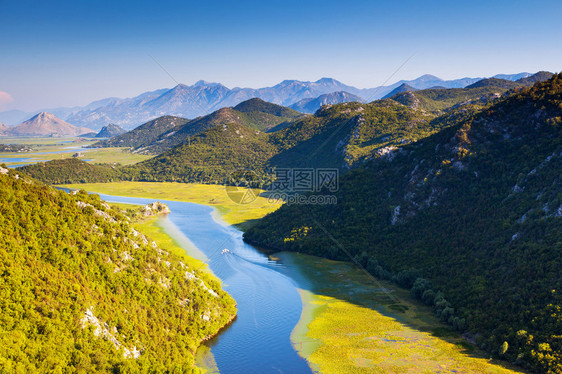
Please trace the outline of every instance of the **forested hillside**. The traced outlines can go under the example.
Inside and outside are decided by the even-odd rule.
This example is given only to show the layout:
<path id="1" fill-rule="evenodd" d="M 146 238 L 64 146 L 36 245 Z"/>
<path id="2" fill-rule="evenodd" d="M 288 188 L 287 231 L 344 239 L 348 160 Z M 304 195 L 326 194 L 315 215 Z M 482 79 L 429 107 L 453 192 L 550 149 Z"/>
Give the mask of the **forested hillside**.
<path id="1" fill-rule="evenodd" d="M 190 137 L 197 135 L 216 126 L 227 124 L 233 124 L 242 125 L 257 130 L 264 131 L 284 123 L 293 121 L 303 115 L 291 109 L 270 103 L 254 98 L 241 103 L 233 108 L 222 108 L 210 114 L 179 125 L 160 134 L 155 138 L 141 144 L 134 149 L 134 152 L 149 154 L 159 154 L 178 145 L 189 141 Z"/>
<path id="2" fill-rule="evenodd" d="M 190 120 L 184 118 L 172 116 L 162 116 L 141 125 L 130 131 L 106 140 L 95 143 L 89 147 L 97 148 L 116 147 L 124 147 L 137 148 L 145 144 L 150 144 L 156 140 L 159 136 L 177 126 L 182 126 Z"/>
<path id="3" fill-rule="evenodd" d="M 213 335 L 234 317 L 236 310 L 233 299 L 222 290 L 218 281 L 208 274 L 189 267 L 184 259 L 164 251 L 142 234 L 134 230 L 126 217 L 100 200 L 97 195 L 89 195 L 84 191 L 74 194 L 67 194 L 0 167 L 0 279 L 0 373 L 30 373 L 41 372 L 64 373 L 147 373 L 194 372 L 194 353 L 201 341 Z"/>
<path id="4" fill-rule="evenodd" d="M 245 239 L 253 243 L 278 249 L 298 251 L 338 259 L 348 259 L 345 250 L 375 276 L 392 280 L 412 290 L 412 294 L 434 308 L 437 315 L 461 331 L 470 339 L 490 353 L 542 373 L 562 373 L 562 141 L 562 73 L 547 81 L 525 89 L 439 133 L 404 147 L 348 173 L 341 179 L 336 205 L 284 206 L 263 219 L 245 234 Z"/>

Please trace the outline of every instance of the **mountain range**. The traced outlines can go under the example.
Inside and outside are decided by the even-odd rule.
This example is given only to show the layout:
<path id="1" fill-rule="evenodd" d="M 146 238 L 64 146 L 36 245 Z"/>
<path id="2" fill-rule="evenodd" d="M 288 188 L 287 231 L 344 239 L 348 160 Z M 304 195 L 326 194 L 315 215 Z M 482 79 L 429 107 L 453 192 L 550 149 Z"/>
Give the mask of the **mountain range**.
<path id="1" fill-rule="evenodd" d="M 170 115 L 188 118 L 194 118 L 205 115 L 224 107 L 231 107 L 251 98 L 257 98 L 280 105 L 290 106 L 304 99 L 324 100 L 320 96 L 342 91 L 360 98 L 364 101 L 370 101 L 384 97 L 393 90 L 404 83 L 417 89 L 424 89 L 437 86 L 447 88 L 463 88 L 480 80 L 483 78 L 464 78 L 452 80 L 444 80 L 432 75 L 424 75 L 413 80 L 402 80 L 391 85 L 362 89 L 347 85 L 331 78 L 323 78 L 314 82 L 294 80 L 286 80 L 274 86 L 255 89 L 235 87 L 231 89 L 219 83 L 200 81 L 190 86 L 181 83 L 170 89 L 161 89 L 143 93 L 135 97 L 123 99 L 113 97 L 95 101 L 83 107 L 59 108 L 45 110 L 76 126 L 85 126 L 97 130 L 109 123 L 114 123 L 126 129 L 130 129 L 155 118 L 165 115 Z M 0 121 L 10 125 L 18 123 L 37 113 L 13 110 L 0 113 Z M 508 75 L 500 75 L 494 76 L 500 79 L 515 80 L 531 76 L 530 72 Z"/>

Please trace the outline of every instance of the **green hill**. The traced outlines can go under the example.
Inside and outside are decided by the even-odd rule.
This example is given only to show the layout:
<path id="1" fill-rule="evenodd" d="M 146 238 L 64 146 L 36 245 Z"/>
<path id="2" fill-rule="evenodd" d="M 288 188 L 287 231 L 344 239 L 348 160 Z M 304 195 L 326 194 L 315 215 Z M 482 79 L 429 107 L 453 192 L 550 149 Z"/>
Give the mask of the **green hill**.
<path id="1" fill-rule="evenodd" d="M 206 183 L 224 183 L 229 174 L 236 170 L 241 169 L 263 170 L 268 159 L 276 153 L 276 148 L 268 142 L 268 134 L 239 124 L 230 123 L 216 126 L 192 137 L 188 142 L 179 145 L 154 158 L 138 164 L 123 168 L 124 178 L 129 180 L 190 182 L 195 181 Z"/>
<path id="2" fill-rule="evenodd" d="M 174 128 L 174 127 L 183 125 L 190 120 L 184 118 L 171 116 L 162 116 L 145 123 L 130 131 L 106 140 L 95 143 L 89 147 L 97 148 L 118 147 L 124 147 L 137 148 L 143 145 L 152 143 L 162 134 Z"/>
<path id="3" fill-rule="evenodd" d="M 68 158 L 64 159 L 60 159 L 28 165 L 19 168 L 17 169 L 45 183 L 54 184 L 66 184 L 92 182 L 109 182 L 122 179 L 122 174 L 119 166 L 104 164 L 91 164 L 76 158 Z"/>
<path id="4" fill-rule="evenodd" d="M 0 373 L 141 373 L 197 372 L 194 366 L 194 352 L 201 342 L 218 332 L 237 313 L 233 299 L 222 290 L 218 281 L 207 273 L 190 268 L 181 257 L 165 252 L 142 234 L 134 230 L 124 216 L 101 201 L 97 195 L 89 195 L 84 191 L 71 195 L 41 184 L 0 166 L 0 273 Z"/>
<path id="5" fill-rule="evenodd" d="M 435 313 L 492 354 L 542 373 L 562 373 L 562 222 L 561 172 L 562 166 L 562 74 L 553 79 L 522 90 L 487 109 L 389 156 L 380 158 L 341 177 L 335 205 L 287 205 L 263 219 L 245 234 L 245 239 L 262 246 L 308 253 L 336 259 L 348 259 L 346 252 L 375 276 L 392 280 L 405 287 L 412 288 L 412 294 L 435 308 Z"/>
<path id="6" fill-rule="evenodd" d="M 185 138 L 183 142 L 166 151 L 153 159 L 134 165 L 122 167 L 71 162 L 67 171 L 63 165 L 52 162 L 28 167 L 24 170 L 45 182 L 57 183 L 106 181 L 114 179 L 156 181 L 207 182 L 211 180 L 221 183 L 234 171 L 239 168 L 251 169 L 266 180 L 271 169 L 277 167 L 323 167 L 338 168 L 344 171 L 357 167 L 372 159 L 377 158 L 456 123 L 482 107 L 475 105 L 465 105 L 439 117 L 409 108 L 390 100 L 380 100 L 369 104 L 347 103 L 333 105 L 320 110 L 313 116 L 300 117 L 282 129 L 273 133 L 265 133 L 236 122 L 244 113 L 226 108 L 202 119 L 206 123 L 200 127 L 195 119 L 166 138 L 172 142 Z M 199 128 L 212 127 L 198 134 L 188 135 L 193 126 Z M 157 141 L 153 147 L 161 147 L 163 151 L 172 144 L 165 141 Z M 241 134 L 233 134 L 236 129 Z"/>
<path id="7" fill-rule="evenodd" d="M 237 124 L 249 127 L 257 130 L 264 131 L 284 123 L 292 121 L 302 114 L 285 107 L 269 103 L 259 99 L 251 99 L 237 105 L 235 108 L 222 108 L 206 116 L 195 119 L 183 125 L 173 129 L 161 135 L 151 143 L 147 143 L 135 151 L 140 152 L 154 154 L 159 154 L 173 147 L 188 141 L 190 137 L 216 126 L 226 124 Z"/>
<path id="8" fill-rule="evenodd" d="M 233 109 L 245 113 L 264 113 L 272 115 L 278 117 L 290 118 L 294 118 L 302 116 L 302 113 L 286 107 L 268 102 L 265 101 L 258 98 L 254 98 L 245 101 L 235 106 Z"/>
<path id="9" fill-rule="evenodd" d="M 485 79 L 465 88 L 439 89 L 427 89 L 414 92 L 405 92 L 394 95 L 391 99 L 413 109 L 439 114 L 446 110 L 459 105 L 467 104 L 484 105 L 510 89 L 524 86 L 520 84 L 500 79 Z"/>
<path id="10" fill-rule="evenodd" d="M 550 72 L 544 71 L 540 71 L 527 78 L 522 78 L 516 81 L 516 82 L 527 86 L 531 86 L 536 83 L 545 81 L 553 77 L 554 74 Z"/>
<path id="11" fill-rule="evenodd" d="M 470 85 L 466 87 L 464 87 L 468 89 L 475 88 L 489 87 L 500 88 L 507 90 L 521 87 L 522 85 L 520 83 L 498 78 L 486 78 L 488 79 L 483 79 Z"/>

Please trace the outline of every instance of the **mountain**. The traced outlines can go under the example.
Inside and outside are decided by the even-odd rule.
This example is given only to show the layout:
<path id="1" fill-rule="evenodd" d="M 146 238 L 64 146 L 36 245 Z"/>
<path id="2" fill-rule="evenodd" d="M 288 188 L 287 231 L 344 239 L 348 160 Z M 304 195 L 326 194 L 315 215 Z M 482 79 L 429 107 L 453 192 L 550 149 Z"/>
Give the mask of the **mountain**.
<path id="1" fill-rule="evenodd" d="M 51 113 L 41 112 L 28 120 L 16 126 L 12 127 L 7 131 L 7 135 L 12 136 L 77 136 L 86 133 L 91 132 L 91 129 L 87 128 L 74 126 L 58 118 Z"/>
<path id="2" fill-rule="evenodd" d="M 161 89 L 144 93 L 135 97 L 123 99 L 113 97 L 95 101 L 83 107 L 45 109 L 68 122 L 98 130 L 107 123 L 113 123 L 129 130 L 152 119 L 165 115 L 170 115 L 191 118 L 207 115 L 223 107 L 232 107 L 251 98 L 258 98 L 278 105 L 289 106 L 301 100 L 342 91 L 360 97 L 364 101 L 370 101 L 382 98 L 404 83 L 417 89 L 425 89 L 437 86 L 448 88 L 463 88 L 483 78 L 464 78 L 452 80 L 443 80 L 435 76 L 427 74 L 412 80 L 402 80 L 388 86 L 362 89 L 350 86 L 331 78 L 322 78 L 316 81 L 285 80 L 274 86 L 255 89 L 237 87 L 230 89 L 219 83 L 199 81 L 192 85 L 179 84 L 171 89 Z M 16 124 L 38 112 L 30 113 L 18 111 L 0 112 L 0 121 L 10 124 Z M 513 80 L 530 75 L 525 73 L 510 75 L 496 75 Z"/>
<path id="3" fill-rule="evenodd" d="M 137 148 L 144 144 L 151 144 L 162 134 L 176 127 L 183 125 L 190 120 L 184 118 L 171 116 L 162 116 L 146 123 L 130 131 L 112 138 L 95 143 L 89 147 L 97 148 L 120 147 Z"/>
<path id="4" fill-rule="evenodd" d="M 377 277 L 391 280 L 411 290 L 412 295 L 434 308 L 436 315 L 493 355 L 521 365 L 533 372 L 558 373 L 562 371 L 562 276 L 562 203 L 560 196 L 562 161 L 562 73 L 547 81 L 523 89 L 463 119 L 454 125 L 372 161 L 340 177 L 338 191 L 325 190 L 313 194 L 335 196 L 336 204 L 284 205 L 277 211 L 265 217 L 244 234 L 246 240 L 259 246 L 312 254 L 340 260 L 353 260 Z M 320 201 L 317 195 L 305 201 Z"/>
<path id="5" fill-rule="evenodd" d="M 106 124 L 111 123 L 115 124 L 127 129 L 134 127 L 156 117 L 169 113 L 157 114 L 143 108 L 147 103 L 157 98 L 170 90 L 166 89 L 161 89 L 153 91 L 147 92 L 132 98 L 123 99 L 115 98 L 110 98 L 96 101 L 81 109 L 82 110 L 75 111 L 65 119 L 69 122 L 89 127 L 98 130 Z"/>
<path id="6" fill-rule="evenodd" d="M 517 88 L 522 86 L 522 84 L 512 81 L 503 79 L 495 78 L 486 78 L 488 79 L 483 79 L 470 85 L 466 87 L 467 89 L 474 88 L 478 88 L 491 86 L 498 87 L 506 89 L 510 89 Z"/>
<path id="7" fill-rule="evenodd" d="M 481 106 L 500 97 L 509 90 L 515 88 L 523 87 L 522 84 L 494 78 L 481 80 L 465 88 L 453 88 L 449 89 L 435 88 L 420 90 L 413 92 L 409 91 L 393 95 L 390 99 L 414 109 L 438 114 L 444 111 L 456 109 L 459 106 L 474 105 Z"/>
<path id="8" fill-rule="evenodd" d="M 98 138 L 111 138 L 126 133 L 127 131 L 122 128 L 118 126 L 113 124 L 109 124 L 109 125 L 103 127 L 100 131 L 95 137 Z"/>
<path id="9" fill-rule="evenodd" d="M 11 110 L 7 111 L 0 112 L 0 122 L 4 123 L 11 126 L 14 126 L 34 116 L 38 112 L 32 113 L 34 112 L 27 112 L 19 110 Z"/>
<path id="10" fill-rule="evenodd" d="M 531 76 L 531 74 L 526 72 L 522 72 L 524 73 L 508 74 L 498 74 L 492 77 L 493 78 L 502 79 L 504 80 L 515 81 L 526 78 Z"/>
<path id="11" fill-rule="evenodd" d="M 331 105 L 348 102 L 361 102 L 364 100 L 360 97 L 344 91 L 340 91 L 321 95 L 315 98 L 309 98 L 300 100 L 289 107 L 293 109 L 303 113 L 314 113 L 324 105 Z"/>
<path id="12" fill-rule="evenodd" d="M 8 132 L 9 127 L 1 123 L 0 124 L 0 136 L 4 136 L 6 132 L 7 130 Z"/>
<path id="13" fill-rule="evenodd" d="M 252 128 L 236 123 L 229 123 L 215 126 L 192 136 L 189 141 L 168 150 L 152 159 L 122 169 L 124 175 L 123 179 L 148 181 L 163 180 L 181 182 L 199 181 L 205 183 L 223 184 L 230 173 L 242 169 L 250 169 L 263 170 L 268 159 L 272 157 L 277 151 L 276 147 L 268 142 L 268 134 Z"/>
<path id="14" fill-rule="evenodd" d="M 122 174 L 120 170 L 117 166 L 104 164 L 91 164 L 76 158 L 66 158 L 64 159 L 56 159 L 46 162 L 41 162 L 20 167 L 17 170 L 42 182 L 50 184 L 65 184 L 80 183 L 83 181 L 88 181 L 94 183 L 110 182 L 122 179 Z"/>
<path id="15" fill-rule="evenodd" d="M 165 132 L 160 135 L 153 141 L 143 143 L 135 149 L 135 152 L 147 154 L 159 154 L 166 150 L 184 142 L 189 141 L 190 137 L 218 125 L 231 124 L 238 124 L 250 127 L 257 130 L 264 131 L 282 124 L 292 122 L 302 114 L 291 109 L 263 101 L 264 100 L 254 98 L 239 104 L 234 108 L 222 108 L 206 116 L 200 117 L 178 126 Z"/>
<path id="16" fill-rule="evenodd" d="M 235 301 L 221 289 L 220 282 L 206 271 L 195 268 L 186 256 L 170 253 L 142 233 L 134 229 L 131 220 L 118 209 L 83 191 L 69 194 L 46 186 L 17 171 L 0 167 L 0 257 L 2 261 L 0 325 L 1 362 L 2 372 L 42 373 L 51 372 L 115 373 L 122 372 L 199 372 L 195 367 L 195 350 L 205 340 L 214 335 L 236 316 Z"/>
<path id="17" fill-rule="evenodd" d="M 291 118 L 295 118 L 301 116 L 301 114 L 294 110 L 283 106 L 274 104 L 257 98 L 253 98 L 236 105 L 233 109 L 240 112 L 247 113 L 264 113 L 272 115 L 278 117 Z M 270 126 L 266 124 L 262 127 L 265 129 Z"/>
<path id="18" fill-rule="evenodd" d="M 343 172 L 360 166 L 372 159 L 381 157 L 405 145 L 430 135 L 442 129 L 453 125 L 481 107 L 470 104 L 439 117 L 409 108 L 390 100 L 382 100 L 367 104 L 353 102 L 324 107 L 313 116 L 302 117 L 274 133 L 264 133 L 232 119 L 218 123 L 199 133 L 194 133 L 185 141 L 174 146 L 152 159 L 120 169 L 123 173 L 121 179 L 143 181 L 171 181 L 213 183 L 225 183 L 230 173 L 239 169 L 250 170 L 265 180 L 269 179 L 269 171 L 273 168 L 337 168 Z M 234 110 L 226 108 L 218 112 L 233 115 Z M 191 122 L 184 126 L 189 129 Z"/>
<path id="19" fill-rule="evenodd" d="M 552 78 L 554 74 L 550 72 L 545 71 L 541 71 L 531 76 L 521 78 L 517 80 L 516 81 L 516 82 L 527 86 L 531 86 L 538 82 L 542 82 Z"/>
<path id="20" fill-rule="evenodd" d="M 405 83 L 402 84 L 383 97 L 383 99 L 389 98 L 397 94 L 405 92 L 412 92 L 417 91 L 419 90 Z"/>

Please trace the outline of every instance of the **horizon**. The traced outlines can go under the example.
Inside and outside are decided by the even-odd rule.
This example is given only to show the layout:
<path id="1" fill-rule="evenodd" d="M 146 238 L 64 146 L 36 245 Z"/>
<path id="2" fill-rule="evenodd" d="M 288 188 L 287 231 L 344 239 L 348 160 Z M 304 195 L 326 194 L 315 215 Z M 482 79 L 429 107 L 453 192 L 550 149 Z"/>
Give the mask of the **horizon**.
<path id="1" fill-rule="evenodd" d="M 207 3 L 163 1 L 157 4 L 144 0 L 133 3 L 113 3 L 106 0 L 86 4 L 63 0 L 52 3 L 25 1 L 0 3 L 0 14 L 4 15 L 0 27 L 0 39 L 4 52 L 0 58 L 0 111 L 82 106 L 97 100 L 110 97 L 126 98 L 165 87 L 174 87 L 176 82 L 196 82 L 203 79 L 230 87 L 270 87 L 287 78 L 303 81 L 315 81 L 323 77 L 329 77 L 358 88 L 379 87 L 392 75 L 390 82 L 413 79 L 427 73 L 445 80 L 547 70 L 555 72 L 560 70 L 562 33 L 557 17 L 562 11 L 562 3 L 552 0 L 540 0 L 529 7 L 525 1 L 472 2 L 468 4 L 453 4 L 443 1 L 421 4 L 411 0 L 398 4 L 354 0 L 345 4 L 335 1 L 287 2 L 281 5 L 245 0 L 234 5 L 225 1 Z"/>
<path id="2" fill-rule="evenodd" d="M 375 89 L 381 87 L 388 87 L 403 81 L 407 82 L 427 76 L 433 77 L 443 81 L 467 79 L 485 79 L 492 78 L 498 75 L 508 75 L 527 74 L 532 75 L 545 70 L 541 70 L 536 72 L 529 72 L 525 71 L 509 73 L 499 73 L 489 76 L 479 76 L 471 77 L 467 76 L 445 79 L 433 74 L 424 74 L 412 79 L 401 79 L 387 83 L 383 86 L 365 87 L 357 87 L 334 78 L 328 77 L 322 77 L 314 80 L 285 79 L 275 84 L 269 86 L 259 87 L 240 86 L 230 87 L 220 82 L 208 81 L 204 79 L 200 79 L 190 84 L 180 82 L 174 85 L 169 87 L 153 88 L 125 97 L 110 96 L 97 98 L 91 101 L 76 105 L 70 106 L 45 107 L 37 108 L 29 110 L 23 110 L 19 108 L 13 108 L 5 110 L 0 110 L 0 113 L 16 111 L 30 113 L 34 113 L 30 119 L 40 113 L 44 112 L 49 113 L 50 110 L 66 108 L 83 107 L 91 104 L 97 101 L 113 98 L 123 100 L 132 99 L 145 93 L 160 90 L 171 90 L 178 86 L 183 86 L 192 87 L 200 83 L 208 85 L 221 85 L 230 90 L 241 89 L 257 89 L 274 87 L 286 81 L 291 82 L 316 83 L 324 79 L 329 79 L 334 80 L 342 84 L 360 89 Z M 0 101 L 2 92 L 0 90 Z M 558 73 L 558 70 L 551 73 Z"/>

